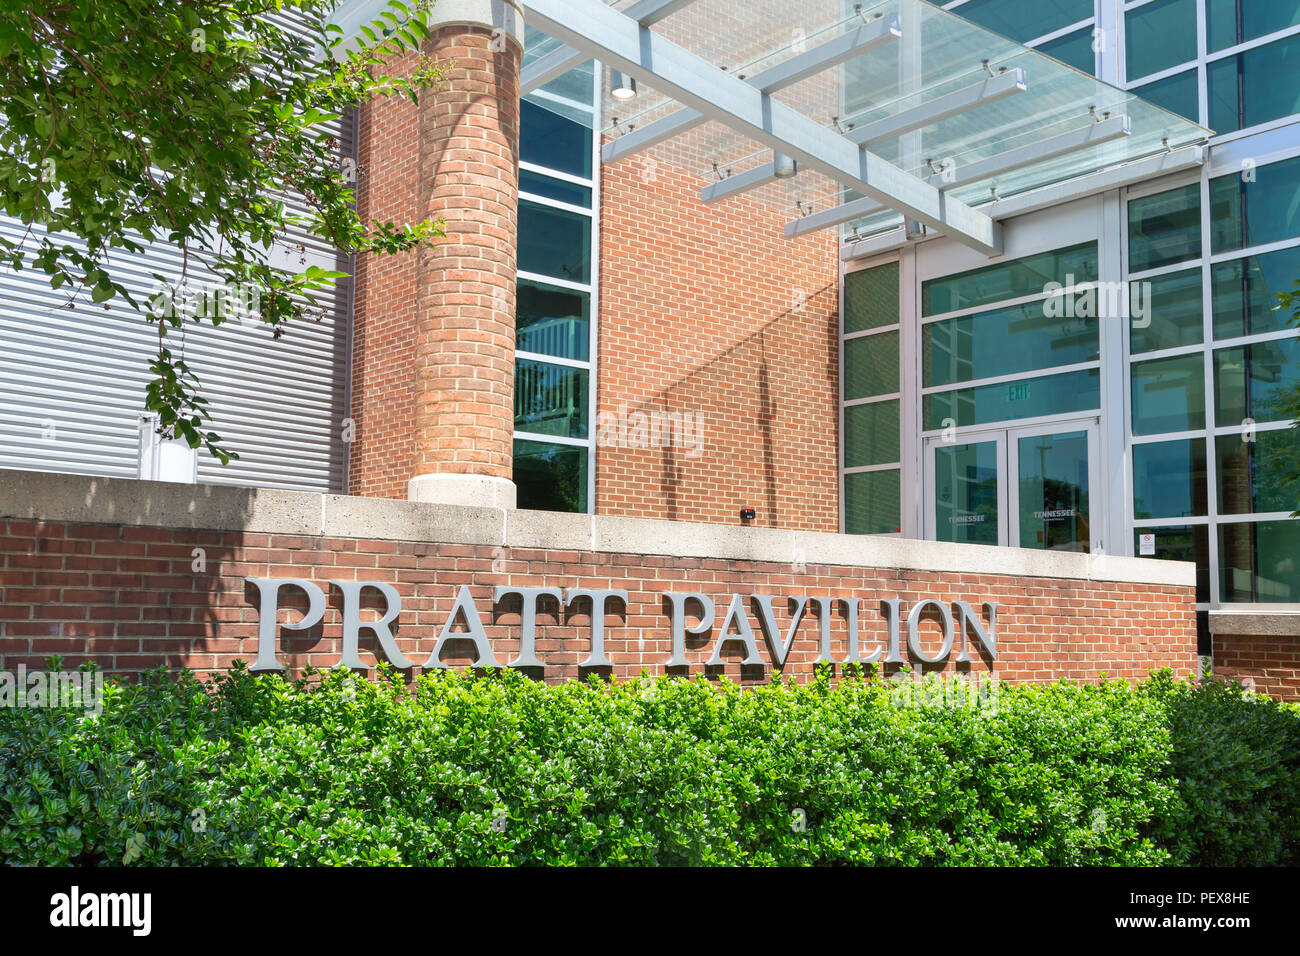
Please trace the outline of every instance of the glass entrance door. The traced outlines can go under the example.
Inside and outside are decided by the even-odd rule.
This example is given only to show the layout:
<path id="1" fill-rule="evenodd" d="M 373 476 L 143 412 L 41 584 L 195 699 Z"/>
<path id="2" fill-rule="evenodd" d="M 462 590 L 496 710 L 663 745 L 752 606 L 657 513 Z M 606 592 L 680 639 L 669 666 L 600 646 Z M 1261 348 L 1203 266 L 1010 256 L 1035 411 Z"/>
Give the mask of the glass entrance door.
<path id="1" fill-rule="evenodd" d="M 1005 436 L 998 433 L 985 439 L 953 444 L 935 442 L 931 455 L 932 492 L 929 497 L 933 505 L 933 532 L 930 536 L 943 541 L 996 545 L 1005 543 L 1007 536 L 1006 484 L 1003 475 Z"/>
<path id="2" fill-rule="evenodd" d="M 1093 457 L 1096 433 L 1095 427 L 1073 430 L 1059 430 L 1059 425 L 1048 429 L 1014 430 L 1009 433 L 1009 473 L 1015 476 L 1016 506 L 1012 515 L 1011 541 L 1023 548 L 1085 552 L 1093 551 L 1090 499 L 1090 462 Z"/>
<path id="3" fill-rule="evenodd" d="M 1091 476 L 1095 473 L 1098 449 L 1096 420 L 1085 422 L 995 430 L 965 435 L 955 441 L 933 438 L 926 442 L 927 537 L 940 541 L 1009 545 L 1033 549 L 1092 552 L 1100 549 L 1092 518 Z"/>

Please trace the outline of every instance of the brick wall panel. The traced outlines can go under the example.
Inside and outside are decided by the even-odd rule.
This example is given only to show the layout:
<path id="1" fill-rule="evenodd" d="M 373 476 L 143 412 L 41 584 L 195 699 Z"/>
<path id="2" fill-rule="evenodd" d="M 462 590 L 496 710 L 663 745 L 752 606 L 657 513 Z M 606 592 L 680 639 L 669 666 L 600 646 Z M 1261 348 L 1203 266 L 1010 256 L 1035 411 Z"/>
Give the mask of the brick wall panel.
<path id="1" fill-rule="evenodd" d="M 646 164 L 634 157 L 603 169 L 601 216 L 598 412 L 627 419 L 633 412 L 685 412 L 703 415 L 703 447 L 631 447 L 633 442 L 597 442 L 596 507 L 597 513 L 738 525 L 740 507 L 755 507 L 757 526 L 838 531 L 838 263 L 833 232 L 787 241 L 781 229 L 789 216 L 756 201 L 738 197 L 709 207 L 699 201 L 700 179 L 665 162 L 655 162 L 653 176 L 646 175 Z"/>
<path id="2" fill-rule="evenodd" d="M 687 641 L 691 673 L 702 672 L 733 593 L 771 592 L 782 635 L 790 620 L 784 594 L 853 596 L 861 599 L 865 654 L 882 641 L 886 626 L 875 610 L 882 599 L 968 601 L 998 600 L 998 659 L 992 673 L 1012 681 L 1095 680 L 1101 673 L 1132 681 L 1166 665 L 1184 676 L 1196 672 L 1194 588 L 1064 579 L 1030 579 L 982 574 L 955 575 L 813 565 L 795 574 L 787 564 L 414 542 L 224 533 L 222 551 L 209 551 L 205 572 L 177 574 L 171 558 L 121 558 L 133 571 L 87 585 L 72 553 L 55 554 L 32 578 L 0 583 L 0 668 L 40 667 L 45 656 L 59 652 L 67 665 L 93 658 L 111 673 L 132 673 L 160 665 L 209 671 L 256 658 L 257 614 L 245 575 L 308 578 L 327 590 L 326 620 L 306 635 L 282 631 L 280 661 L 294 668 L 334 666 L 340 653 L 340 596 L 325 583 L 337 579 L 391 582 L 404 600 L 397 642 L 407 657 L 421 664 L 431 651 L 462 582 L 472 588 L 499 659 L 505 664 L 519 648 L 519 599 L 492 610 L 491 595 L 497 585 L 623 587 L 630 592 L 629 606 L 610 605 L 605 645 L 618 678 L 663 672 L 671 635 L 662 592 L 699 591 L 713 597 L 719 618 L 709 639 Z M 547 600 L 538 615 L 537 648 L 550 682 L 576 678 L 590 647 L 590 608 L 585 600 L 564 612 Z M 119 527 L 0 522 L 6 560 L 41 551 L 47 542 L 76 536 L 122 540 Z M 1257 678 L 1261 690 L 1297 697 L 1296 641 L 1242 641 L 1241 658 L 1265 663 Z M 818 622 L 811 606 L 796 634 L 785 672 L 798 679 L 810 677 L 818 650 Z M 721 673 L 746 684 L 769 679 L 769 668 L 740 668 L 738 644 L 729 646 Z M 177 529 L 156 545 L 187 552 L 212 533 Z M 848 649 L 845 624 L 838 612 L 831 620 L 832 657 L 842 661 Z M 306 601 L 295 591 L 284 594 L 280 621 L 296 620 Z M 469 664 L 464 642 L 443 655 L 448 664 Z M 924 648 L 936 648 L 938 630 L 926 623 L 921 631 Z M 368 595 L 363 620 L 378 617 L 378 595 Z M 760 648 L 768 660 L 757 615 L 748 607 Z M 363 635 L 363 660 L 374 661 L 375 643 Z M 969 665 L 972 673 L 986 673 L 990 662 L 978 660 Z M 959 667 L 950 663 L 923 669 L 953 673 Z"/>

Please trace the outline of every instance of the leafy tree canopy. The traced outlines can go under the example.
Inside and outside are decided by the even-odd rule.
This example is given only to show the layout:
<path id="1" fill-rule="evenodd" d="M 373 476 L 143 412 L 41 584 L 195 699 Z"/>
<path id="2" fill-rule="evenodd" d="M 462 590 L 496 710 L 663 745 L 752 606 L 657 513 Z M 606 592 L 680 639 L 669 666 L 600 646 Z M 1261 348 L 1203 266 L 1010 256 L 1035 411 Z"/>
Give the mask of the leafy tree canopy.
<path id="1" fill-rule="evenodd" d="M 399 77 L 384 72 L 391 58 L 417 49 L 426 32 L 426 2 L 395 1 L 347 45 L 339 27 L 329 24 L 334 0 L 74 0 L 31 4 L 0 0 L 0 211 L 29 225 L 19 242 L 0 238 L 0 265 L 43 270 L 53 287 L 67 291 L 69 308 L 85 292 L 97 304 L 119 297 L 157 326 L 159 341 L 145 400 L 166 433 L 206 447 L 224 462 L 233 455 L 209 429 L 209 411 L 193 372 L 167 346 L 166 335 L 187 321 L 185 309 L 172 308 L 182 286 L 156 274 L 161 291 L 148 302 L 137 302 L 110 271 L 110 258 L 143 251 L 146 242 L 168 242 L 181 249 L 186 269 L 200 266 L 224 285 L 255 294 L 258 316 L 279 334 L 286 323 L 309 312 L 342 273 L 311 267 L 289 272 L 271 254 L 293 227 L 323 238 L 343 252 L 395 253 L 432 243 L 441 235 L 440 223 L 363 223 L 353 208 L 355 169 L 326 130 L 346 110 L 377 96 L 417 97 L 443 81 L 439 66 L 420 55 L 414 70 Z M 221 310 L 207 309 L 213 323 L 225 321 Z"/>

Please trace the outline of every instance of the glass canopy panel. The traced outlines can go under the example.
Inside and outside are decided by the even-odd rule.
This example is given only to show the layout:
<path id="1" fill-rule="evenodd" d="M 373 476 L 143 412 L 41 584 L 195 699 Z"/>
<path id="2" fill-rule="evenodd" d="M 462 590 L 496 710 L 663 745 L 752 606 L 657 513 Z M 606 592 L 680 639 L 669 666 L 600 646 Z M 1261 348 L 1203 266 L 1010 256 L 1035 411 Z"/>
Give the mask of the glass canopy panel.
<path id="1" fill-rule="evenodd" d="M 879 18 L 897 17 L 902 35 L 774 92 L 773 98 L 826 126 L 850 136 L 871 124 L 937 107 L 943 97 L 1011 71 L 1023 70 L 1027 89 L 868 143 L 872 152 L 972 205 L 983 205 L 1018 194 L 1207 139 L 1211 132 L 1192 122 L 978 25 L 924 0 L 866 0 L 860 4 L 836 0 L 696 0 L 651 27 L 658 34 L 732 74 L 748 79 L 796 58 L 814 56 L 821 46 L 872 25 Z M 692 125 L 640 153 L 641 161 L 676 166 L 697 177 L 702 187 L 771 162 L 771 150 L 716 120 Z M 827 177 L 803 169 L 795 179 L 772 182 L 744 194 L 796 218 L 832 208 L 858 196 Z M 631 101 L 611 98 L 607 70 L 603 83 L 603 131 L 607 144 L 668 116 L 687 117 L 682 107 L 641 81 Z M 1098 121 L 1123 116 L 1131 121 L 1130 135 L 1051 156 L 1056 138 L 1083 134 Z M 901 216 L 880 208 L 843 227 L 846 234 L 870 235 L 901 223 Z M 981 169 L 974 164 L 1028 156 L 1011 170 Z M 526 60 L 542 55 L 549 38 L 532 40 Z M 614 0 L 613 7 L 626 10 L 632 0 Z"/>
<path id="2" fill-rule="evenodd" d="M 522 97 L 524 101 L 546 109 L 590 129 L 595 126 L 594 100 L 594 81 L 595 61 L 587 60 L 564 74 Z M 546 55 L 561 49 L 565 45 L 538 30 L 525 26 L 525 46 L 521 67 L 525 69 Z"/>

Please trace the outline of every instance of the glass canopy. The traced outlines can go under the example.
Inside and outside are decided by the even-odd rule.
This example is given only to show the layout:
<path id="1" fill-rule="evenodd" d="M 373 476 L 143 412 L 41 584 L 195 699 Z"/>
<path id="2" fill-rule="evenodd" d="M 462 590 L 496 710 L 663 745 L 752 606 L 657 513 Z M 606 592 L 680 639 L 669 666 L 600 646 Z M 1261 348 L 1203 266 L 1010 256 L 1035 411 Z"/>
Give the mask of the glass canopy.
<path id="1" fill-rule="evenodd" d="M 890 163 L 975 206 L 1205 140 L 1211 131 L 923 0 L 744 0 L 694 0 L 651 26 L 653 31 L 728 73 L 750 81 L 775 67 L 828 58 L 829 66 L 771 91 L 773 98 L 851 139 L 871 135 L 864 147 Z M 600 119 L 608 160 L 636 154 L 686 169 L 707 186 L 773 162 L 772 151 L 717 119 L 704 119 L 641 81 L 631 100 L 615 99 L 606 70 Z M 787 213 L 791 220 L 828 210 L 860 197 L 820 173 L 802 168 L 794 178 L 767 178 L 743 195 Z M 591 88 L 593 64 L 589 63 L 527 96 L 533 102 L 591 125 L 594 114 L 566 107 L 565 84 Z M 845 233 L 866 236 L 899 225 L 902 216 L 879 206 L 843 226 Z M 660 129 L 667 118 L 677 132 L 634 152 L 617 144 L 621 138 Z M 529 31 L 526 66 L 561 45 L 543 33 Z M 846 57 L 843 52 L 855 38 L 879 34 L 883 28 L 893 35 Z M 1104 140 L 1071 149 L 1072 143 L 1098 124 Z M 969 93 L 975 98 L 955 113 L 946 107 Z M 631 0 L 608 3 L 622 12 L 639 5 Z"/>

